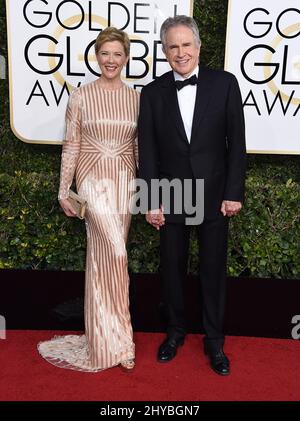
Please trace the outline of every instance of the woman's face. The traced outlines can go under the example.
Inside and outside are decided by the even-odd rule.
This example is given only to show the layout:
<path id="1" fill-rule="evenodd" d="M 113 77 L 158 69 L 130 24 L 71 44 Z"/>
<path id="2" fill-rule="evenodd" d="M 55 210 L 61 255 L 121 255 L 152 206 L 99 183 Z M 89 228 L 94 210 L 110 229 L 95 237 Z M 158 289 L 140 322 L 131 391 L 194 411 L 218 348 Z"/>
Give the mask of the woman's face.
<path id="1" fill-rule="evenodd" d="M 110 80 L 114 80 L 119 79 L 123 66 L 127 63 L 128 59 L 125 53 L 123 45 L 118 41 L 107 41 L 101 46 L 99 51 L 97 55 L 97 59 L 102 75 L 106 79 Z"/>

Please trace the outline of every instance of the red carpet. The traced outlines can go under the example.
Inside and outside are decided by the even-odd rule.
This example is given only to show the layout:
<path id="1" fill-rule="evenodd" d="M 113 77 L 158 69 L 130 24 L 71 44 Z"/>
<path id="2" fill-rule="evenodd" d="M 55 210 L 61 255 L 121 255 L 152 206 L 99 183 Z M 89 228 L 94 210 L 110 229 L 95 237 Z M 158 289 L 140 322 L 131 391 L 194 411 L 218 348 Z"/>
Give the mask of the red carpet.
<path id="1" fill-rule="evenodd" d="M 117 367 L 98 373 L 84 373 L 56 368 L 43 360 L 36 351 L 36 344 L 41 340 L 45 340 L 61 332 L 17 330 L 7 332 L 7 340 L 0 340 L 0 364 L 1 368 L 0 389 L 0 401 L 7 401 L 157 401 L 296 401 L 300 400 L 300 366 L 299 362 L 300 348 L 300 341 L 259 338 L 228 337 L 225 349 L 232 363 L 232 374 L 228 377 L 221 377 L 212 372 L 202 350 L 202 338 L 198 335 L 188 335 L 185 345 L 180 349 L 176 359 L 167 364 L 156 363 L 156 350 L 164 335 L 147 333 L 135 333 L 137 357 L 137 365 L 133 373 L 125 373 Z"/>

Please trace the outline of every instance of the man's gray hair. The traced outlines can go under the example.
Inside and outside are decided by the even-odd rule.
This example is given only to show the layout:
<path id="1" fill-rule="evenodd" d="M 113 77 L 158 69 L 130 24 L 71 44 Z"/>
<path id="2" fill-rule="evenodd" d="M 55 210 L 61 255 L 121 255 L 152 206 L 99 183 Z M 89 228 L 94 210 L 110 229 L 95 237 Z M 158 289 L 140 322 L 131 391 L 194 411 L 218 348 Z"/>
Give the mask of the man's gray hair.
<path id="1" fill-rule="evenodd" d="M 168 30 L 173 27 L 180 26 L 180 25 L 188 27 L 193 33 L 196 42 L 199 47 L 201 46 L 201 41 L 197 24 L 193 18 L 185 15 L 178 15 L 176 16 L 167 18 L 163 23 L 161 27 L 160 34 L 163 49 L 165 52 L 166 42 L 166 35 Z"/>

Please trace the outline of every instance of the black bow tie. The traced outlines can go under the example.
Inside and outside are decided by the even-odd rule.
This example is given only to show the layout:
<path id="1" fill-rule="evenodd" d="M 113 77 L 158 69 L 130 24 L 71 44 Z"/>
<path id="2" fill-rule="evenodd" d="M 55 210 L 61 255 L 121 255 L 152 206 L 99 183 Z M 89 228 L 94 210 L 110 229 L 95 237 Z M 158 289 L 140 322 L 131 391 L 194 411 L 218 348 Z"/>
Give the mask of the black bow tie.
<path id="1" fill-rule="evenodd" d="M 193 75 L 193 76 L 187 79 L 181 80 L 176 80 L 175 83 L 177 90 L 181 90 L 184 87 L 188 85 L 196 85 L 198 80 L 197 76 L 195 75 Z"/>

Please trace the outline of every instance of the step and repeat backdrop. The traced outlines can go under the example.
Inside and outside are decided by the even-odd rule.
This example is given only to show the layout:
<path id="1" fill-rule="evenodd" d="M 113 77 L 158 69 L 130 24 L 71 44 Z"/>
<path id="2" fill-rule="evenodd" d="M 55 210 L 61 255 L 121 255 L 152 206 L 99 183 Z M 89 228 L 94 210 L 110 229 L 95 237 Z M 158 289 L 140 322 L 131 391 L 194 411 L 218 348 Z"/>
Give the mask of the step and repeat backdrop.
<path id="1" fill-rule="evenodd" d="M 246 120 L 247 148 L 249 152 L 267 153 L 300 154 L 300 0 L 230 0 L 228 4 L 228 14 L 225 69 L 235 74 L 238 78 L 242 93 Z"/>
<path id="2" fill-rule="evenodd" d="M 168 17 L 178 14 L 192 15 L 193 1 L 187 0 L 147 0 L 147 2 L 138 2 L 131 0 L 123 0 L 119 2 L 100 0 L 50 0 L 6 0 L 9 56 L 9 72 L 11 111 L 11 126 L 14 133 L 21 140 L 32 143 L 61 143 L 64 131 L 64 115 L 69 94 L 74 88 L 91 81 L 99 77 L 99 71 L 94 52 L 94 43 L 99 31 L 109 26 L 114 26 L 127 32 L 131 41 L 131 49 L 130 60 L 123 74 L 123 80 L 131 86 L 138 89 L 170 69 L 162 52 L 159 33 L 162 22 Z"/>
<path id="3" fill-rule="evenodd" d="M 61 144 L 64 131 L 64 113 L 69 94 L 76 87 L 93 80 L 99 76 L 93 47 L 96 36 L 104 28 L 111 25 L 127 31 L 131 40 L 131 56 L 122 79 L 137 90 L 170 69 L 161 50 L 159 35 L 160 25 L 169 16 L 180 14 L 192 15 L 194 1 L 184 0 L 149 0 L 145 3 L 128 0 L 119 2 L 90 0 L 77 1 L 73 0 L 6 0 L 9 50 L 9 71 L 11 114 L 11 127 L 16 136 L 25 142 Z M 297 0 L 229 0 L 226 45 L 225 69 L 235 74 L 238 79 L 242 93 L 246 122 L 248 152 L 259 153 L 300 154 L 300 148 L 300 4 Z"/>

